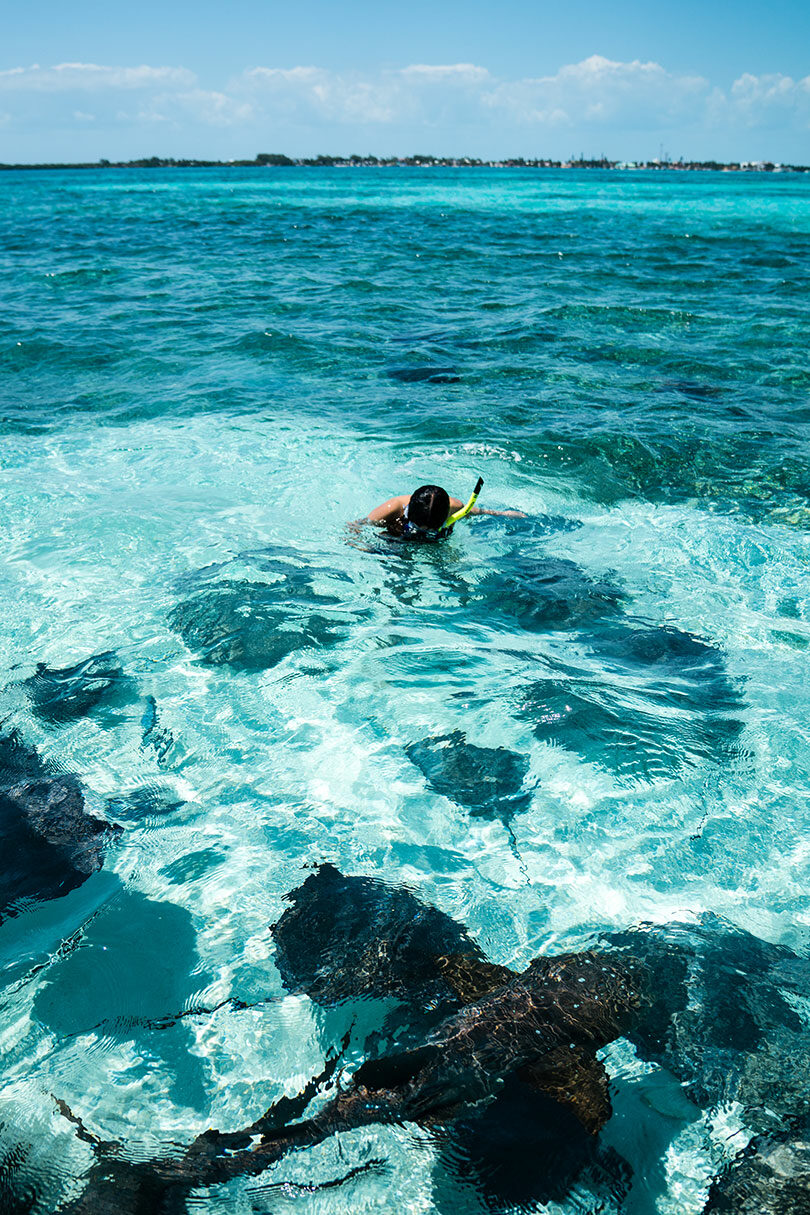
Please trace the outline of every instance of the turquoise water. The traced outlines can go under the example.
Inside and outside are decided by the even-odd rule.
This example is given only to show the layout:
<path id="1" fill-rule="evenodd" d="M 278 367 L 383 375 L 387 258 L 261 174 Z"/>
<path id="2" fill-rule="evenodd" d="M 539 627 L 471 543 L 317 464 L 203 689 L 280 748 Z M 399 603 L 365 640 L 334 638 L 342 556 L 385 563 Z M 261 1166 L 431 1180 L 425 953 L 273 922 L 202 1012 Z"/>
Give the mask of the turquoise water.
<path id="1" fill-rule="evenodd" d="M 522 968 L 535 954 L 582 948 L 606 930 L 715 912 L 767 940 L 807 952 L 809 924 L 807 649 L 810 639 L 810 370 L 810 181 L 782 175 L 370 170 L 9 172 L 0 180 L 0 455 L 3 476 L 0 718 L 57 769 L 79 775 L 91 810 L 124 827 L 100 871 L 66 895 L 2 923 L 2 1137 L 43 1212 L 78 1194 L 93 1153 L 53 1107 L 56 1093 L 98 1133 L 143 1159 L 208 1128 L 239 1129 L 322 1068 L 327 1030 L 306 998 L 284 995 L 267 929 L 314 861 L 403 884 L 465 925 L 491 960 Z M 606 1051 L 617 1113 L 604 1134 L 634 1171 L 627 1195 L 598 1207 L 582 1188 L 548 1210 L 699 1213 L 730 1136 L 745 1142 L 746 1112 L 732 1104 L 698 1116 L 678 1090 L 619 1041 Z M 262 1178 L 196 1193 L 194 1211 L 477 1211 L 476 1199 L 437 1188 L 431 1136 L 408 1127 L 369 1127 L 286 1159 Z M 481 506 L 521 508 L 530 520 L 473 519 L 440 549 L 408 550 L 345 527 L 391 494 L 434 480 L 465 499 L 479 473 L 486 480 Z M 508 812 L 486 813 L 433 778 L 425 742 L 449 737 L 451 745 L 509 750 L 516 775 Z M 27 684 L 39 662 L 58 670 L 112 650 L 126 679 L 117 698 L 61 722 L 36 712 Z M 307 1187 L 381 1158 L 386 1170 L 324 1191 Z"/>

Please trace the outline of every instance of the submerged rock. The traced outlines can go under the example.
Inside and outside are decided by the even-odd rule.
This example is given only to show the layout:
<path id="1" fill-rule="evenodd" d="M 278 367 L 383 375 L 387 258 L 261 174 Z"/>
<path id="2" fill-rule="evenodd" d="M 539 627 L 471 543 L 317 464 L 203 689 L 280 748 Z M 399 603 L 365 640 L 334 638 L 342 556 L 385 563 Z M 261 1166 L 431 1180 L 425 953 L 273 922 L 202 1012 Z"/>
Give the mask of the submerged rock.
<path id="1" fill-rule="evenodd" d="M 76 888 L 102 866 L 105 847 L 120 828 L 90 814 L 86 808 L 81 784 L 74 775 L 55 773 L 48 769 L 35 750 L 24 743 L 16 731 L 0 739 L 0 831 L 4 844 L 3 862 L 0 866 L 0 920 L 18 913 L 26 903 L 59 897 Z"/>
<path id="2" fill-rule="evenodd" d="M 523 788 L 529 768 L 528 758 L 503 747 L 493 748 L 469 744 L 463 731 L 456 731 L 409 744 L 404 748 L 408 757 L 423 774 L 434 792 L 447 797 L 470 811 L 473 816 L 506 819 L 527 808 L 531 800 L 531 793 Z"/>
<path id="3" fill-rule="evenodd" d="M 64 668 L 52 668 L 38 662 L 35 674 L 24 681 L 23 685 L 30 699 L 33 712 L 42 720 L 52 724 L 60 724 L 86 715 L 100 704 L 109 704 L 133 699 L 137 694 L 135 682 L 125 675 L 113 650 L 90 657 L 72 666 Z"/>
<path id="4" fill-rule="evenodd" d="M 609 504 L 640 497 L 650 502 L 682 503 L 696 500 L 735 517 L 757 521 L 777 516 L 789 523 L 795 512 L 799 527 L 807 528 L 807 505 L 810 500 L 810 466 L 805 457 L 786 458 L 771 429 L 763 431 L 740 423 L 739 415 L 731 414 L 731 425 L 727 421 L 710 434 L 688 434 L 666 423 L 652 435 L 632 437 L 625 428 L 616 431 L 597 429 L 588 432 L 545 431 L 532 441 L 534 458 L 550 473 L 558 469 L 566 476 L 574 476 L 581 492 L 593 500 Z"/>

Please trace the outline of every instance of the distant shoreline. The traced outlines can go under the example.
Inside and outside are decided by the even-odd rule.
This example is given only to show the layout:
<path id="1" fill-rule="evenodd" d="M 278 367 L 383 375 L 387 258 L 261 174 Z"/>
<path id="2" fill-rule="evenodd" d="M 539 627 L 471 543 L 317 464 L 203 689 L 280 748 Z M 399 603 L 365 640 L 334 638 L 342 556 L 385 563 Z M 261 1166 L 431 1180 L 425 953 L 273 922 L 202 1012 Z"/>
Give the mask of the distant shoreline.
<path id="1" fill-rule="evenodd" d="M 697 171 L 763 173 L 809 173 L 810 166 L 786 164 L 768 161 L 734 162 L 666 160 L 634 161 L 615 161 L 604 158 L 567 160 L 512 158 L 500 160 L 422 156 L 395 157 L 351 156 L 347 157 L 320 155 L 313 158 L 290 158 L 285 155 L 262 153 L 253 159 L 227 160 L 181 159 L 154 157 L 125 161 L 111 161 L 104 159 L 94 162 L 0 164 L 0 171 L 37 170 L 201 168 L 335 167 L 340 168 L 435 168 L 580 169 L 665 171 L 670 172 Z"/>

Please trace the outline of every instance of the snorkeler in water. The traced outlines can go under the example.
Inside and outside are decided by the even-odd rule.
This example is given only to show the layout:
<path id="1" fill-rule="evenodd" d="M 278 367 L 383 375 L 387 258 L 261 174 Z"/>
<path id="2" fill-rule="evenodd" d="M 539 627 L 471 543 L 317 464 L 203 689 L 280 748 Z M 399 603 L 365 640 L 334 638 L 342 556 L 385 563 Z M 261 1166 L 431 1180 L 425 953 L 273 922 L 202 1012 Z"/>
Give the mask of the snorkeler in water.
<path id="1" fill-rule="evenodd" d="M 483 479 L 479 478 L 474 491 L 466 504 L 456 498 L 450 497 L 445 489 L 435 485 L 424 485 L 409 495 L 400 495 L 393 497 L 371 511 L 367 517 L 359 522 L 372 524 L 384 528 L 391 536 L 419 540 L 436 540 L 449 536 L 455 524 L 470 514 L 477 514 L 516 517 L 525 517 L 523 512 L 511 510 L 502 511 L 482 509 L 474 506 L 483 484 Z"/>

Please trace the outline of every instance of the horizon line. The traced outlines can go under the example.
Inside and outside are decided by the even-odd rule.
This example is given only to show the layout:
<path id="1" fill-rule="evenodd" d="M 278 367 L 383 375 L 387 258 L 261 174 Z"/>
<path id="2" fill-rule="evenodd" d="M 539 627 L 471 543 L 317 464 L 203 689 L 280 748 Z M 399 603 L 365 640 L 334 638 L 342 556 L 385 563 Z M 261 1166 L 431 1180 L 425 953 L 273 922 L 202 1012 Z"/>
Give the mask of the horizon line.
<path id="1" fill-rule="evenodd" d="M 810 172 L 810 166 L 766 160 L 736 160 L 729 161 L 659 157 L 642 160 L 601 157 L 571 157 L 565 160 L 547 157 L 521 157 L 490 158 L 443 156 L 412 154 L 407 156 L 339 155 L 322 154 L 312 157 L 292 157 L 279 153 L 258 153 L 254 159 L 238 158 L 224 160 L 195 157 L 141 157 L 115 161 L 104 158 L 94 161 L 62 162 L 46 161 L 36 162 L 0 163 L 0 171 L 41 170 L 154 168 L 255 167 L 260 168 L 321 167 L 362 168 L 366 167 L 473 168 L 592 169 L 670 171 Z"/>

